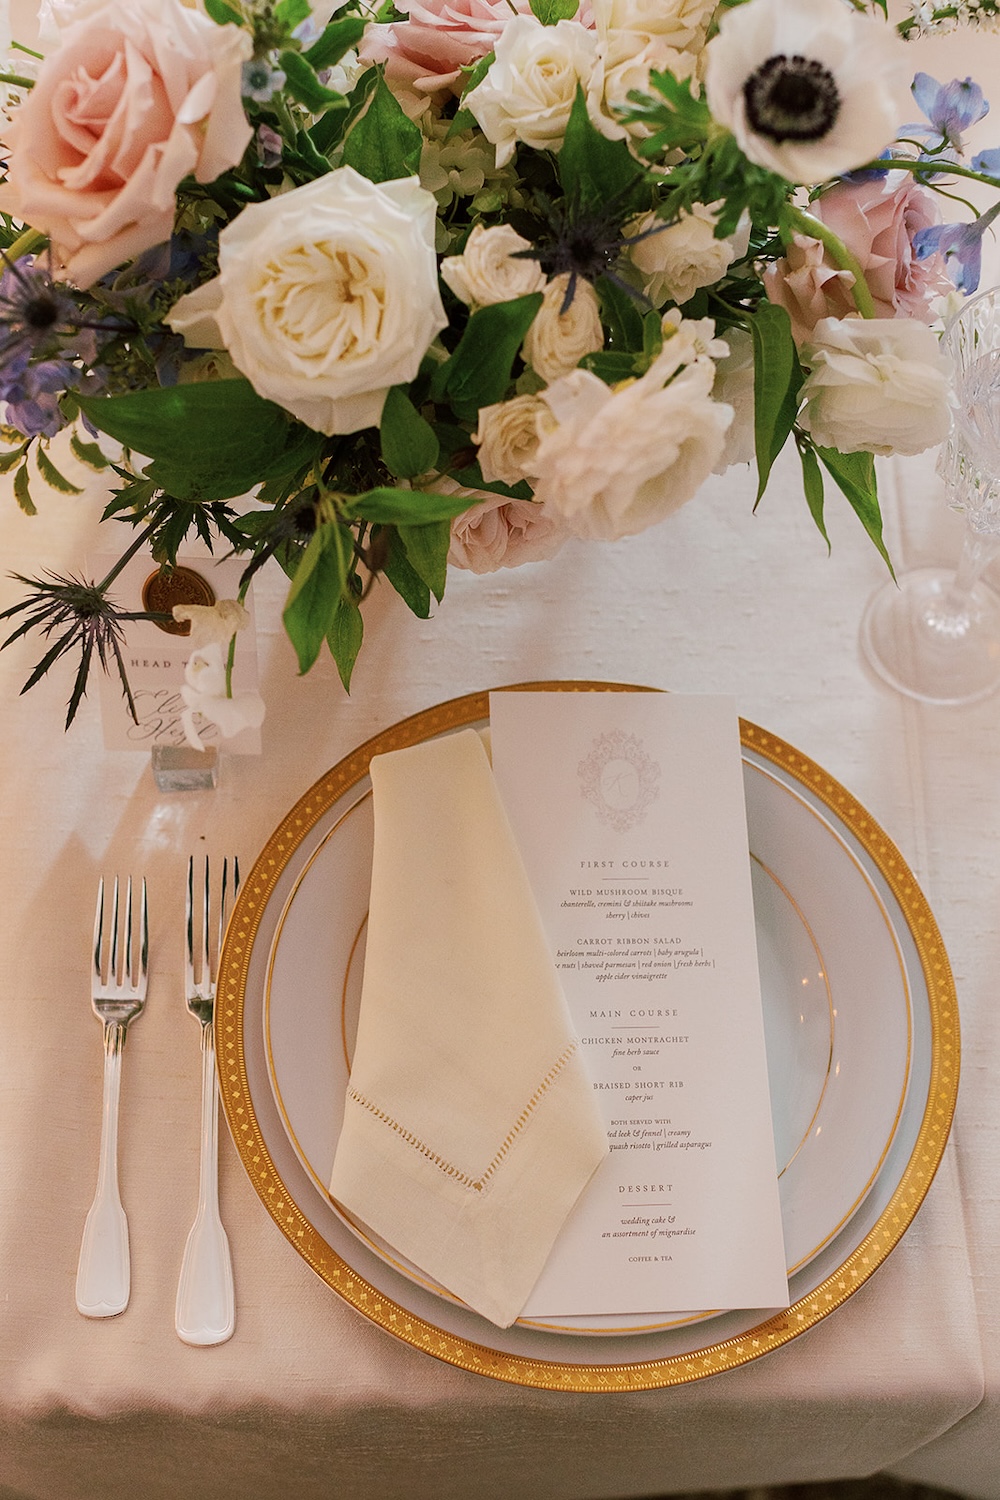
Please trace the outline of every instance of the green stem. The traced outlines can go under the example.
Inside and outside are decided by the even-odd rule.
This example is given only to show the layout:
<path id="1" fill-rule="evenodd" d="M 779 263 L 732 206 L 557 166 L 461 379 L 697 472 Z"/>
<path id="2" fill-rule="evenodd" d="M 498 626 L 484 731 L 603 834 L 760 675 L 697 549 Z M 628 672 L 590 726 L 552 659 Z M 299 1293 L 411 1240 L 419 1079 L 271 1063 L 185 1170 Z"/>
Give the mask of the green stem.
<path id="1" fill-rule="evenodd" d="M 102 593 L 111 585 L 155 528 L 156 523 L 154 521 L 141 531 L 100 584 L 96 585 L 97 590 Z"/>
<path id="2" fill-rule="evenodd" d="M 46 236 L 33 228 L 29 227 L 23 230 L 6 250 L 5 255 L 8 262 L 17 260 L 21 256 L 32 253 L 36 250 L 42 248 L 47 242 Z"/>
<path id="3" fill-rule="evenodd" d="M 233 697 L 232 684 L 232 679 L 234 666 L 237 634 L 235 632 L 230 639 L 228 648 L 226 664 L 226 697 L 230 699 Z"/>
<path id="4" fill-rule="evenodd" d="M 907 170 L 917 176 L 922 178 L 929 174 L 964 177 L 992 187 L 1000 188 L 1000 178 L 967 168 L 948 160 L 935 161 L 931 160 L 917 160 L 910 158 L 880 158 L 856 170 L 862 172 L 872 170 L 880 171 L 895 168 Z"/>
<path id="5" fill-rule="evenodd" d="M 15 40 L 10 43 L 12 50 L 17 50 L 40 61 L 44 60 L 43 54 Z"/>
<path id="6" fill-rule="evenodd" d="M 839 237 L 817 217 L 791 204 L 787 204 L 784 211 L 785 221 L 790 227 L 799 229 L 802 233 L 821 242 L 834 265 L 851 273 L 854 279 L 851 293 L 858 311 L 865 318 L 875 318 L 877 314 L 873 298 L 864 276 L 860 263 Z"/>
<path id="7" fill-rule="evenodd" d="M 35 80 L 26 76 L 4 71 L 0 73 L 0 83 L 16 87 L 30 89 L 34 87 Z"/>

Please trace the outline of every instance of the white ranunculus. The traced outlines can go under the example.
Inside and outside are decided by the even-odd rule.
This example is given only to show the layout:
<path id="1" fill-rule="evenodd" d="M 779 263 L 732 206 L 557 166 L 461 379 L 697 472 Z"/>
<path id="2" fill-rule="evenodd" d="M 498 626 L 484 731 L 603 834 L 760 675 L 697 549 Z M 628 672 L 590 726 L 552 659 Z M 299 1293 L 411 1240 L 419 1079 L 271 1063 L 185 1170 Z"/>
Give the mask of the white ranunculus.
<path id="1" fill-rule="evenodd" d="M 496 148 L 497 166 L 504 166 L 513 156 L 518 141 L 535 148 L 557 151 L 561 147 L 578 86 L 586 93 L 597 59 L 596 33 L 574 20 L 560 20 L 553 26 L 544 26 L 532 15 L 513 14 L 496 43 L 495 58 L 482 82 L 462 100 Z"/>
<path id="2" fill-rule="evenodd" d="M 810 369 L 801 391 L 805 406 L 800 421 L 819 446 L 854 452 L 916 454 L 942 441 L 949 430 L 950 365 L 934 332 L 924 324 L 912 319 L 827 318 L 819 320 L 801 356 Z"/>
<path id="3" fill-rule="evenodd" d="M 591 283 L 577 276 L 572 300 L 566 310 L 562 310 L 570 280 L 570 273 L 564 273 L 550 280 L 545 289 L 542 304 L 527 332 L 522 350 L 523 358 L 543 380 L 552 381 L 574 369 L 584 355 L 598 351 L 603 347 L 604 335 L 597 295 Z"/>
<path id="4" fill-rule="evenodd" d="M 517 233 L 509 224 L 490 227 L 475 225 L 461 255 L 444 258 L 441 264 L 441 277 L 457 297 L 467 305 L 478 307 L 504 302 L 544 289 L 546 278 L 537 260 L 513 258 L 517 252 L 531 250 L 531 244 Z"/>
<path id="5" fill-rule="evenodd" d="M 513 485 L 534 475 L 534 460 L 543 426 L 551 423 L 550 409 L 539 394 L 526 394 L 480 409 L 478 416 L 478 427 L 472 438 L 478 446 L 478 458 L 484 481 Z"/>
<path id="6" fill-rule="evenodd" d="M 680 304 L 687 302 L 699 288 L 711 285 L 722 278 L 736 256 L 734 240 L 715 238 L 716 212 L 710 207 L 696 203 L 689 212 L 683 210 L 672 224 L 651 212 L 627 226 L 626 236 L 645 236 L 628 248 L 628 258 L 641 274 L 644 292 L 657 307 L 670 300 Z"/>
<path id="7" fill-rule="evenodd" d="M 547 511 L 560 517 L 578 536 L 609 540 L 641 532 L 673 512 L 694 495 L 718 460 L 733 413 L 732 408 L 711 398 L 715 367 L 710 359 L 701 357 L 671 376 L 671 367 L 657 362 L 640 378 L 612 390 L 589 371 L 577 370 L 543 392 L 557 424 L 543 435 L 535 458 L 535 494 Z"/>
<path id="8" fill-rule="evenodd" d="M 815 184 L 851 170 L 876 157 L 893 139 L 906 114 L 910 68 L 901 39 L 886 23 L 858 13 L 840 0 L 752 0 L 721 13 L 719 31 L 704 50 L 707 102 L 715 121 L 731 130 L 747 158 L 797 184 Z"/>
<path id="9" fill-rule="evenodd" d="M 414 379 L 427 348 L 447 321 L 440 298 L 434 244 L 436 204 L 415 177 L 375 184 L 349 167 L 342 167 L 290 192 L 246 208 L 220 232 L 219 275 L 175 304 L 165 321 L 193 348 L 224 348 L 260 396 L 278 403 L 305 424 L 327 434 L 353 432 L 379 423 L 388 388 Z"/>

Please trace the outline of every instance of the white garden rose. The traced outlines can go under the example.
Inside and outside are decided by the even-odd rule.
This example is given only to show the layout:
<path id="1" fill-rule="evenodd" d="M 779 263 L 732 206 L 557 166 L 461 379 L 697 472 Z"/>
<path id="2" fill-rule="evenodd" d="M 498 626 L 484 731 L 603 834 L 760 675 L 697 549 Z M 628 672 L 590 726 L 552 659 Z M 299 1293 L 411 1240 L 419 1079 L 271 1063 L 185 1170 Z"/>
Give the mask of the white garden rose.
<path id="1" fill-rule="evenodd" d="M 726 330 L 725 340 L 730 352 L 716 362 L 716 376 L 713 392 L 714 398 L 731 406 L 734 411 L 734 419 L 726 434 L 725 444 L 713 472 L 720 473 L 732 465 L 752 462 L 755 456 L 755 416 L 754 405 L 755 371 L 752 334 L 747 329 L 736 327 Z"/>
<path id="2" fill-rule="evenodd" d="M 875 158 L 892 141 L 906 115 L 910 69 L 903 42 L 891 27 L 836 0 L 752 0 L 720 12 L 719 33 L 708 43 L 704 53 L 706 101 L 716 122 L 731 130 L 744 154 L 752 161 L 798 184 L 815 184 L 849 171 Z"/>
<path id="3" fill-rule="evenodd" d="M 950 426 L 950 366 L 935 333 L 924 324 L 910 319 L 827 318 L 819 320 L 801 356 L 810 368 L 801 392 L 805 405 L 800 420 L 818 446 L 853 452 L 916 454 L 943 441 Z"/>
<path id="4" fill-rule="evenodd" d="M 587 95 L 588 112 L 595 127 L 610 140 L 649 135 L 648 127 L 640 123 L 622 123 L 617 112 L 630 106 L 630 94 L 635 91 L 646 94 L 651 92 L 650 75 L 654 72 L 668 72 L 681 81 L 693 75 L 697 60 L 693 54 L 677 51 L 657 38 L 644 43 L 641 38 L 634 38 L 634 50 L 626 51 L 619 62 L 611 63 L 603 52 L 592 74 Z M 672 155 L 668 151 L 662 160 L 669 161 Z"/>
<path id="5" fill-rule="evenodd" d="M 514 485 L 520 481 L 534 476 L 534 463 L 543 424 L 548 425 L 553 421 L 548 406 L 539 394 L 524 394 L 479 410 L 477 431 L 473 435 L 473 441 L 478 444 L 478 461 L 485 481 Z"/>
<path id="6" fill-rule="evenodd" d="M 590 372 L 578 369 L 543 392 L 557 424 L 543 435 L 535 458 L 536 498 L 580 537 L 610 540 L 640 532 L 666 517 L 692 497 L 718 461 L 733 409 L 711 398 L 715 367 L 710 359 L 700 357 L 671 376 L 671 367 L 656 361 L 641 378 L 612 389 Z"/>
<path id="7" fill-rule="evenodd" d="M 602 51 L 613 67 L 655 40 L 679 53 L 697 54 L 703 46 L 707 29 L 717 5 L 717 0 L 592 0 L 591 5 L 596 32 L 602 44 Z"/>
<path id="8" fill-rule="evenodd" d="M 733 239 L 715 237 L 716 214 L 713 208 L 695 203 L 690 211 L 681 210 L 678 218 L 671 223 L 650 212 L 626 227 L 626 237 L 643 236 L 628 248 L 628 258 L 642 275 L 642 289 L 656 307 L 669 300 L 681 304 L 687 302 L 699 288 L 711 285 L 722 278 L 737 255 Z"/>
<path id="9" fill-rule="evenodd" d="M 552 381 L 574 369 L 584 355 L 600 350 L 603 346 L 604 335 L 597 295 L 591 283 L 580 276 L 576 278 L 572 301 L 564 308 L 571 273 L 564 273 L 550 280 L 545 289 L 542 304 L 526 334 L 522 350 L 523 358 L 543 380 Z"/>
<path id="10" fill-rule="evenodd" d="M 179 300 L 165 320 L 192 348 L 224 348 L 260 396 L 278 403 L 305 424 L 326 434 L 348 433 L 379 424 L 388 388 L 413 380 L 428 347 L 447 321 L 440 297 L 434 246 L 436 200 L 413 177 L 375 184 L 349 167 L 342 167 L 290 192 L 246 208 L 219 233 L 219 276 Z"/>
<path id="11" fill-rule="evenodd" d="M 461 255 L 444 258 L 441 264 L 441 277 L 456 296 L 467 305 L 478 307 L 504 302 L 544 289 L 546 278 L 537 260 L 513 258 L 517 252 L 530 250 L 532 246 L 509 225 L 487 226 L 475 225 Z"/>
<path id="12" fill-rule="evenodd" d="M 598 57 L 596 34 L 575 20 L 560 20 L 553 26 L 544 26 L 532 15 L 512 15 L 495 45 L 495 59 L 481 83 L 464 97 L 463 104 L 471 111 L 488 140 L 496 146 L 496 163 L 501 167 L 511 160 L 519 141 L 534 148 L 558 151 L 562 143 L 578 86 L 586 92 Z"/>

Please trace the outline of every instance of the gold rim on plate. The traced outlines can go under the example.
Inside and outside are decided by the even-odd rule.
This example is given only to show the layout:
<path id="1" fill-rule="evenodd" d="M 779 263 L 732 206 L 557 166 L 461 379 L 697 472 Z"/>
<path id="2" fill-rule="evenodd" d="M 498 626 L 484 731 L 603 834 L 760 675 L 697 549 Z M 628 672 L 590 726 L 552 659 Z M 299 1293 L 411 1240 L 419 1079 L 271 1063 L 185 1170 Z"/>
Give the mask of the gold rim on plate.
<path id="1" fill-rule="evenodd" d="M 240 891 L 229 923 L 221 957 L 215 1021 L 220 1090 L 231 1134 L 250 1181 L 281 1232 L 326 1284 L 377 1325 L 408 1344 L 460 1368 L 511 1383 L 544 1389 L 583 1392 L 651 1389 L 691 1382 L 747 1363 L 791 1341 L 842 1305 L 877 1269 L 903 1237 L 924 1198 L 943 1155 L 957 1099 L 959 1062 L 959 1019 L 954 982 L 938 927 L 923 893 L 894 844 L 855 798 L 822 768 L 782 740 L 746 720 L 740 720 L 741 745 L 786 772 L 833 814 L 863 848 L 898 903 L 918 956 L 927 993 L 931 1040 L 930 1069 L 926 1101 L 915 1143 L 890 1198 L 873 1226 L 834 1272 L 789 1307 L 744 1332 L 693 1351 L 638 1361 L 576 1364 L 504 1352 L 438 1328 L 375 1289 L 327 1244 L 293 1199 L 272 1162 L 251 1098 L 244 1047 L 245 1004 L 250 961 L 260 924 L 275 887 L 292 856 L 331 807 L 367 774 L 371 757 L 489 717 L 489 692 L 461 696 L 400 721 L 358 747 L 318 780 L 294 806 L 271 835 Z M 654 691 L 619 683 L 562 681 L 510 685 L 513 691 Z"/>

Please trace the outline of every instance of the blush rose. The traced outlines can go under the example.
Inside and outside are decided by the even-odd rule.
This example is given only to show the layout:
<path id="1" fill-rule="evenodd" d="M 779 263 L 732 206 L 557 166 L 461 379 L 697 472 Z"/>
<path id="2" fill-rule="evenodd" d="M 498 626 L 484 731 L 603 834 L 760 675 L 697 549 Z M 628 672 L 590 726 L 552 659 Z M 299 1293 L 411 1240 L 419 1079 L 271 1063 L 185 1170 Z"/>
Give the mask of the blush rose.
<path id="1" fill-rule="evenodd" d="M 860 264 L 879 318 L 910 317 L 930 323 L 933 304 L 950 290 L 950 283 L 940 254 L 919 261 L 912 246 L 917 232 L 940 222 L 935 200 L 927 190 L 915 185 L 908 173 L 892 172 L 881 178 L 837 185 L 813 204 L 811 211 L 841 239 Z M 831 264 L 818 240 L 797 235 L 784 260 L 772 263 L 763 277 L 769 300 L 785 307 L 791 317 L 793 336 L 801 345 L 823 317 L 846 317 L 857 312 L 851 292 L 852 276 Z"/>
<path id="2" fill-rule="evenodd" d="M 8 133 L 9 177 L 0 194 L 0 208 L 50 236 L 54 255 L 68 279 L 83 289 L 124 261 L 169 238 L 173 228 L 176 186 L 187 175 L 208 183 L 239 162 L 252 134 L 241 104 L 241 66 L 253 51 L 250 34 L 233 25 L 220 26 L 176 0 L 112 0 L 65 29 L 58 50 L 47 59 Z"/>

